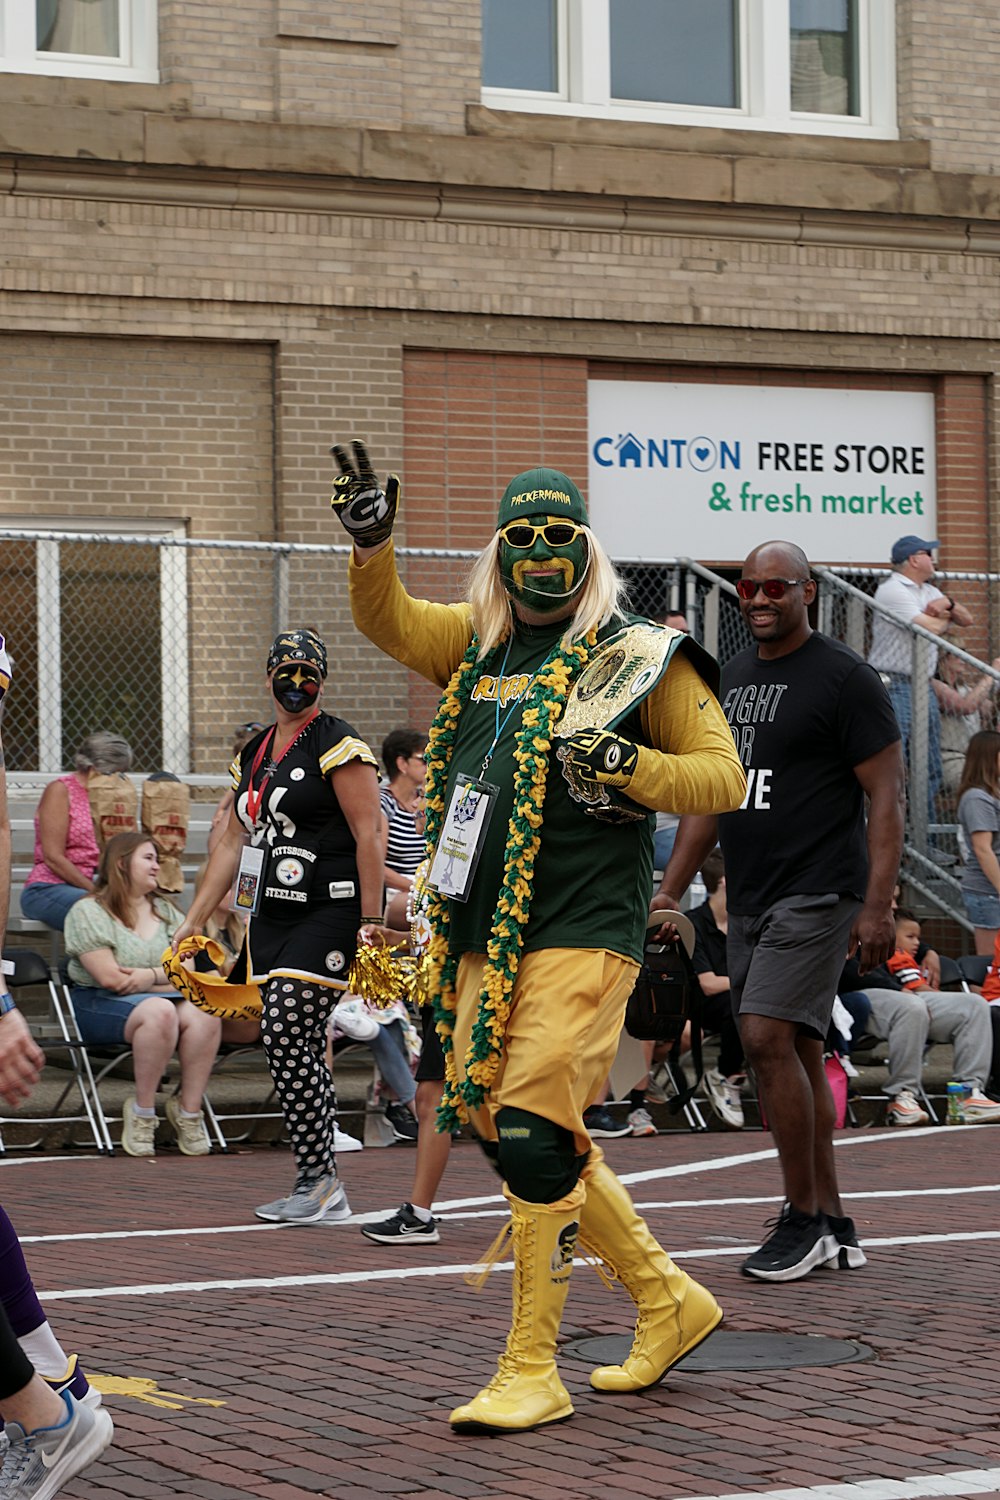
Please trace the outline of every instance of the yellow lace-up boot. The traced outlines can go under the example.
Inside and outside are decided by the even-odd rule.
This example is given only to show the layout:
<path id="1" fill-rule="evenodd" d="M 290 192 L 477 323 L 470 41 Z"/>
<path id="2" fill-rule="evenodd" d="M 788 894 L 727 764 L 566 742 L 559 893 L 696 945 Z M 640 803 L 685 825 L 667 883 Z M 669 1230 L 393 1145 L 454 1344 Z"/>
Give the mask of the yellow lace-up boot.
<path id="1" fill-rule="evenodd" d="M 453 1411 L 449 1420 L 455 1432 L 524 1431 L 568 1418 L 574 1412 L 570 1398 L 559 1376 L 554 1359 L 557 1337 L 569 1283 L 585 1191 L 579 1182 L 570 1194 L 552 1204 L 534 1204 L 520 1200 L 503 1188 L 511 1207 L 511 1229 L 514 1261 L 511 1328 L 494 1377 L 474 1399 Z"/>
<path id="2" fill-rule="evenodd" d="M 592 1372 L 589 1383 L 597 1391 L 621 1393 L 645 1390 L 661 1381 L 668 1370 L 706 1338 L 722 1319 L 722 1311 L 712 1294 L 674 1264 L 637 1213 L 628 1193 L 595 1148 L 582 1176 L 587 1189 L 580 1227 L 581 1249 L 595 1252 L 611 1275 L 621 1282 L 636 1304 L 638 1313 L 632 1349 L 622 1365 L 600 1367 Z"/>

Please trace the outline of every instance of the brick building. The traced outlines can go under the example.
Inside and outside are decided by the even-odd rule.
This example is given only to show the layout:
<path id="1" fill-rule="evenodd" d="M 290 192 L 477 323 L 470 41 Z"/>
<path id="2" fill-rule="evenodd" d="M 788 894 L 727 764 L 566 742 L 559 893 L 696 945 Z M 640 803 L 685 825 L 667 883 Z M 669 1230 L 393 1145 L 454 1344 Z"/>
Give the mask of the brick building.
<path id="1" fill-rule="evenodd" d="M 596 520 L 614 554 L 732 563 L 765 534 L 795 534 L 818 561 L 883 563 L 892 535 L 940 535 L 951 568 L 1000 566 L 994 521 L 1000 183 L 996 170 L 1000 3 L 886 0 L 437 0 L 416 8 L 391 0 L 319 6 L 300 0 L 243 0 L 237 8 L 166 0 L 0 0 L 0 156 L 1 212 L 0 525 L 310 543 L 341 541 L 327 507 L 330 440 L 365 435 L 379 466 L 403 474 L 402 540 L 414 547 L 478 548 L 490 530 L 497 494 L 513 471 L 543 459 L 589 485 Z M 189 631 L 175 660 L 159 644 L 159 686 L 143 711 L 165 719 L 175 691 L 191 770 L 218 765 L 234 717 L 261 709 L 260 656 L 270 630 L 269 561 L 248 553 L 196 553 L 181 571 Z M 340 565 L 298 559 L 290 583 L 290 613 L 335 635 L 344 709 L 371 736 L 427 704 L 347 629 Z M 72 593 L 63 593 L 63 639 L 84 616 L 73 673 L 121 674 L 118 646 L 139 628 L 152 553 L 122 575 L 80 543 Z M 45 614 L 31 590 L 9 637 L 25 665 L 44 658 Z M 456 586 L 455 567 L 425 559 L 409 565 L 413 585 L 447 596 Z M 24 757 L 37 753 L 45 690 L 25 706 Z M 17 542 L 6 546 L 8 586 L 36 565 Z"/>

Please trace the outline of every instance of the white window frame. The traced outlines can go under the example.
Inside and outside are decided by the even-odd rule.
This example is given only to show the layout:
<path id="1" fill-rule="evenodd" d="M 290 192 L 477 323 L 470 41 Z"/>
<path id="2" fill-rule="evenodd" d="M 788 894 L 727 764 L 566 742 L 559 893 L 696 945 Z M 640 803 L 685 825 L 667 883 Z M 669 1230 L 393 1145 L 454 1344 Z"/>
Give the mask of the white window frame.
<path id="1" fill-rule="evenodd" d="M 121 52 L 117 58 L 39 51 L 36 44 L 37 7 L 34 0 L 0 0 L 0 72 L 152 83 L 159 82 L 157 51 L 157 0 L 118 0 Z"/>
<path id="2" fill-rule="evenodd" d="M 738 0 L 740 108 L 728 108 L 611 100 L 610 91 L 609 0 L 557 0 L 558 89 L 553 92 L 483 88 L 482 103 L 490 109 L 763 131 L 886 139 L 898 139 L 896 91 L 895 0 L 858 0 L 859 59 L 859 114 L 855 117 L 790 111 L 790 0 Z"/>

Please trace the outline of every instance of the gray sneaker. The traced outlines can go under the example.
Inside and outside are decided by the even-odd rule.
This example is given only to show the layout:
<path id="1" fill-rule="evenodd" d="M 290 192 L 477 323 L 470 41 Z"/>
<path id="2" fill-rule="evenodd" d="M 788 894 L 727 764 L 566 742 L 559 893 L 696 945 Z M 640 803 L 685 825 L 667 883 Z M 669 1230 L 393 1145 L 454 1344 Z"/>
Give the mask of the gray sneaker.
<path id="1" fill-rule="evenodd" d="M 260 1207 L 255 1211 L 257 1216 L 272 1222 L 308 1224 L 324 1219 L 337 1222 L 349 1219 L 351 1214 L 343 1185 L 336 1173 L 328 1173 L 317 1179 L 299 1179 L 291 1196 Z"/>
<path id="2" fill-rule="evenodd" d="M 21 1500 L 51 1500 L 68 1480 L 79 1474 L 110 1445 L 114 1432 L 112 1420 L 105 1408 L 90 1409 L 64 1391 L 62 1398 L 67 1408 L 66 1418 L 59 1426 L 41 1429 L 29 1434 L 17 1423 L 8 1423 L 4 1430 L 7 1443 L 0 1472 L 0 1494 L 14 1496 Z"/>

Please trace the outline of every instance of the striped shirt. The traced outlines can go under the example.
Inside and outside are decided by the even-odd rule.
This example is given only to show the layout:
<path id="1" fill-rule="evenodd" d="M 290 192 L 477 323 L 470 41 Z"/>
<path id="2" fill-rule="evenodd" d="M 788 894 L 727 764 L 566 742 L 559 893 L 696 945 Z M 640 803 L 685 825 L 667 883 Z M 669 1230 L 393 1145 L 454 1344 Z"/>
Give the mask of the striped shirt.
<path id="1" fill-rule="evenodd" d="M 417 832 L 415 814 L 402 807 L 387 787 L 383 786 L 380 791 L 380 802 L 388 823 L 387 867 L 400 875 L 411 878 L 426 854 L 425 841 L 422 833 Z"/>

